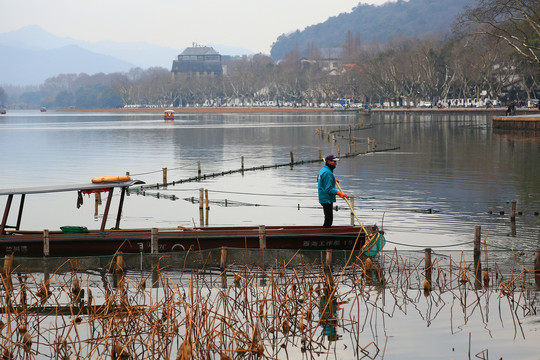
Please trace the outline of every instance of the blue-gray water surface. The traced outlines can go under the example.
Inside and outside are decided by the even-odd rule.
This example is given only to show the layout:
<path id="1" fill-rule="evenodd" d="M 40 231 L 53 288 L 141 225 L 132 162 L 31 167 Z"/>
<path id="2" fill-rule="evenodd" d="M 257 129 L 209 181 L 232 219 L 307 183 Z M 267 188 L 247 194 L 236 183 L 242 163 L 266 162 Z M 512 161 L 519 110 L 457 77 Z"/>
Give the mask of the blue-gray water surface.
<path id="1" fill-rule="evenodd" d="M 335 172 L 345 193 L 354 196 L 355 212 L 363 223 L 375 223 L 386 230 L 389 248 L 407 249 L 448 246 L 457 249 L 471 249 L 475 226 L 480 226 L 488 244 L 499 247 L 532 250 L 538 248 L 540 216 L 534 214 L 540 211 L 540 136 L 528 133 L 493 130 L 488 116 L 473 114 L 393 114 L 375 113 L 369 118 L 340 113 L 286 114 L 178 114 L 174 122 L 165 122 L 160 114 L 69 113 L 28 111 L 11 111 L 0 118 L 0 188 L 85 183 L 95 176 L 129 174 L 149 184 L 163 182 L 162 169 L 167 168 L 168 182 L 196 176 L 200 161 L 202 174 L 240 169 L 243 156 L 245 168 L 288 163 L 292 151 L 295 161 L 318 159 L 319 148 L 323 155 L 367 151 L 367 138 L 376 140 L 377 150 L 400 148 L 396 150 L 372 153 L 341 159 Z M 200 224 L 198 204 L 183 199 L 198 198 L 200 188 L 208 189 L 210 202 L 209 225 L 247 225 L 318 224 L 322 222 L 322 211 L 317 201 L 316 176 L 321 164 L 315 163 L 238 173 L 147 192 L 174 195 L 181 200 L 132 195 L 126 201 L 122 227 L 172 227 Z M 31 196 L 26 200 L 22 228 L 55 230 L 64 225 L 80 225 L 99 228 L 100 218 L 94 216 L 94 199 L 88 197 L 80 209 L 76 208 L 76 193 Z M 335 224 L 350 224 L 350 214 L 346 203 L 338 198 Z M 512 200 L 517 202 L 518 215 L 514 230 L 509 218 Z M 328 133 L 339 129 L 335 142 Z M 355 129 L 364 120 L 365 130 Z M 354 146 L 347 140 L 349 136 L 356 139 Z"/>

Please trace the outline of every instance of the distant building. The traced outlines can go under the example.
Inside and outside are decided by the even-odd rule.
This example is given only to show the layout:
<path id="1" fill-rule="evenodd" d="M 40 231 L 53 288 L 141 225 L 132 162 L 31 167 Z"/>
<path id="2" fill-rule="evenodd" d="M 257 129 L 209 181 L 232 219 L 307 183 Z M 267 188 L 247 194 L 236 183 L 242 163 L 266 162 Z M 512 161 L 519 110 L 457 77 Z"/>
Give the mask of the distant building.
<path id="1" fill-rule="evenodd" d="M 342 64 L 342 48 L 320 48 L 320 57 L 321 58 L 317 59 L 320 66 L 322 70 L 327 71 L 337 71 Z"/>
<path id="2" fill-rule="evenodd" d="M 305 64 L 315 65 L 321 70 L 326 72 L 330 75 L 336 75 L 348 69 L 343 69 L 342 48 L 320 48 L 322 49 L 317 49 L 316 53 L 310 54 L 310 59 L 302 58 L 300 61 Z"/>
<path id="3" fill-rule="evenodd" d="M 223 75 L 223 68 L 221 60 L 221 55 L 211 47 L 201 46 L 187 47 L 177 58 L 177 60 L 173 60 L 172 71 L 173 76 L 183 75 L 189 77 L 214 76 Z"/>

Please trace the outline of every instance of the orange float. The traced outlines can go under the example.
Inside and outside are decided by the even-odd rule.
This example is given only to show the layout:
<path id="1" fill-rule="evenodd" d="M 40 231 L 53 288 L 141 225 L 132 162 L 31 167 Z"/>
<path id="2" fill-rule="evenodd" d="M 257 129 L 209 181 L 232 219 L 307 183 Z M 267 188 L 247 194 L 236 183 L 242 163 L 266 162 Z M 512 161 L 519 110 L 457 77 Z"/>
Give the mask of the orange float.
<path id="1" fill-rule="evenodd" d="M 102 183 L 119 182 L 123 182 L 131 180 L 130 176 L 126 175 L 122 175 L 120 176 L 106 176 L 96 177 L 92 178 L 92 183 Z"/>

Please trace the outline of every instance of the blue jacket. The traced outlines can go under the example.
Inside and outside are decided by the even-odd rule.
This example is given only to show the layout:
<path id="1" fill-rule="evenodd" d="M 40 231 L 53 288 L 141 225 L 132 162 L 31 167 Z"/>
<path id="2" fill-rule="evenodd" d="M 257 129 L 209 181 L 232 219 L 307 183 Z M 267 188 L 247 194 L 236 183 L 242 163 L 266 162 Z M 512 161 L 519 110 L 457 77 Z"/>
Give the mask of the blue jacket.
<path id="1" fill-rule="evenodd" d="M 318 185 L 318 191 L 319 203 L 334 203 L 336 200 L 336 194 L 337 190 L 335 186 L 335 177 L 332 170 L 325 164 L 321 169 L 317 177 Z"/>

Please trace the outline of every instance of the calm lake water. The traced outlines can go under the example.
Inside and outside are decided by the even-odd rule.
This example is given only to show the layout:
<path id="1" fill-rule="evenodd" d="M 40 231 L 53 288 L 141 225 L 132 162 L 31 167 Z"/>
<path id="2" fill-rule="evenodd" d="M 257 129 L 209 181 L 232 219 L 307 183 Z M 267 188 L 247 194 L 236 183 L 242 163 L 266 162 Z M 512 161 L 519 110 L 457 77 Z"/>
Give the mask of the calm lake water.
<path id="1" fill-rule="evenodd" d="M 492 129 L 490 120 L 486 115 L 466 114 L 393 114 L 376 113 L 364 120 L 367 129 L 352 131 L 358 153 L 367 150 L 367 138 L 376 139 L 378 150 L 400 146 L 398 150 L 343 158 L 335 171 L 345 193 L 355 196 L 355 211 L 363 223 L 382 225 L 392 248 L 404 249 L 447 246 L 459 250 L 472 248 L 475 226 L 480 225 L 489 245 L 531 251 L 539 246 L 540 204 L 540 136 L 523 132 L 505 132 Z M 292 150 L 295 161 L 317 159 L 319 148 L 323 154 L 354 151 L 347 139 L 349 125 L 356 126 L 362 121 L 352 114 L 334 113 L 292 114 L 178 114 L 175 122 L 165 122 L 160 114 L 87 114 L 28 111 L 12 111 L 0 118 L 0 188 L 86 183 L 94 176 L 130 174 L 148 184 L 162 182 L 162 168 L 168 168 L 168 182 L 196 176 L 199 160 L 203 174 L 240 169 L 242 156 L 247 167 L 288 163 Z M 126 200 L 122 226 L 159 227 L 199 224 L 198 204 L 181 199 L 199 197 L 199 188 L 208 189 L 211 206 L 208 225 L 243 225 L 322 224 L 322 211 L 317 201 L 316 176 L 321 164 L 310 163 L 293 167 L 288 166 L 228 175 L 146 192 L 174 195 L 181 200 L 157 199 L 149 196 L 133 195 Z M 22 227 L 37 229 L 56 229 L 64 225 L 81 225 L 93 228 L 99 227 L 100 217 L 94 217 L 94 199 L 88 197 L 80 209 L 76 208 L 76 193 L 28 197 Z M 335 224 L 350 224 L 350 214 L 346 203 L 338 198 L 338 211 L 335 215 Z M 512 201 L 516 201 L 519 213 L 514 230 L 509 218 Z M 328 131 L 339 130 L 336 143 L 327 137 Z"/>
<path id="2" fill-rule="evenodd" d="M 291 151 L 295 161 L 318 159 L 319 148 L 323 155 L 331 153 L 343 155 L 356 149 L 348 142 L 349 126 L 354 128 L 364 121 L 365 129 L 350 131 L 359 153 L 367 151 L 367 138 L 376 139 L 378 150 L 400 148 L 341 159 L 335 172 L 344 192 L 355 197 L 355 211 L 363 223 L 383 226 L 388 241 L 385 249 L 422 253 L 429 246 L 437 253 L 458 257 L 461 250 L 472 250 L 475 226 L 480 226 L 491 252 L 490 258 L 507 265 L 514 261 L 510 249 L 520 250 L 524 262 L 530 263 L 539 244 L 540 217 L 536 213 L 540 211 L 540 136 L 524 132 L 494 131 L 489 116 L 474 114 L 403 114 L 375 113 L 370 117 L 359 119 L 353 114 L 334 113 L 286 114 L 178 114 L 174 122 L 165 122 L 160 114 L 87 114 L 28 111 L 12 111 L 0 117 L 0 188 L 87 183 L 95 176 L 129 174 L 149 184 L 162 183 L 162 168 L 168 168 L 168 182 L 197 176 L 199 161 L 204 174 L 240 169 L 242 156 L 246 167 L 289 163 Z M 227 175 L 146 192 L 146 196 L 133 194 L 126 198 L 121 227 L 168 227 L 200 225 L 199 206 L 191 198 L 198 199 L 200 188 L 208 189 L 210 201 L 209 225 L 271 225 L 322 224 L 323 214 L 317 200 L 316 176 L 321 163 L 307 163 Z M 436 344 L 444 344 L 447 358 L 462 358 L 468 343 L 468 330 L 448 337 L 452 311 L 443 311 L 436 324 L 426 320 L 431 309 L 429 299 L 412 306 L 409 313 L 399 311 L 376 326 L 390 336 L 386 358 L 419 358 L 421 342 L 404 329 L 411 327 L 420 331 L 430 327 L 428 349 L 431 354 L 438 352 Z M 94 198 L 85 197 L 83 206 L 78 210 L 76 193 L 27 196 L 21 228 L 56 230 L 67 224 L 99 228 L 103 206 L 94 217 Z M 492 354 L 513 358 L 505 349 L 514 347 L 521 359 L 540 359 L 533 350 L 538 338 L 538 315 L 525 318 L 523 334 L 516 336 L 513 326 L 505 332 L 504 321 L 497 322 L 497 336 L 486 330 L 483 320 L 469 324 L 477 345 L 488 344 Z M 346 203 L 339 199 L 334 224 L 350 224 L 350 215 Z M 514 225 L 510 222 L 511 201 L 517 201 L 518 216 Z M 326 134 L 341 129 L 335 142 Z M 348 350 L 337 350 L 347 358 L 354 358 Z M 13 222 L 17 211 L 12 211 L 9 223 Z M 492 312 L 497 313 L 497 304 L 494 300 Z M 6 199 L 0 199 L 2 209 Z"/>

